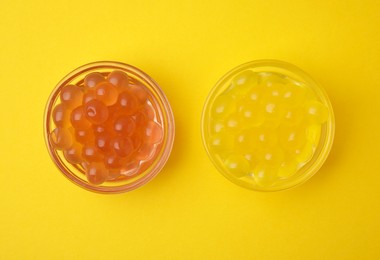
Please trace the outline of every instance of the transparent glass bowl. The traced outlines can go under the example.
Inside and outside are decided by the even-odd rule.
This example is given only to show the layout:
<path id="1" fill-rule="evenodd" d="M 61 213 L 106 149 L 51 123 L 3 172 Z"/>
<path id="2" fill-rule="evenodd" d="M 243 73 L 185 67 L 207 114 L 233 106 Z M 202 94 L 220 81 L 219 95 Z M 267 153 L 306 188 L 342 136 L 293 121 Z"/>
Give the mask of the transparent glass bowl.
<path id="1" fill-rule="evenodd" d="M 68 179 L 77 185 L 87 190 L 100 193 L 120 193 L 129 191 L 140 187 L 150 181 L 158 174 L 165 164 L 169 157 L 172 149 L 175 132 L 175 127 L 173 114 L 169 103 L 163 91 L 155 81 L 142 71 L 135 67 L 118 62 L 108 61 L 92 62 L 76 69 L 63 78 L 57 85 L 49 97 L 46 107 L 44 117 L 44 135 L 46 144 L 51 157 L 55 164 Z M 62 151 L 56 150 L 50 142 L 49 134 L 54 128 L 54 123 L 52 117 L 52 112 L 55 106 L 60 103 L 59 98 L 60 92 L 63 87 L 69 84 L 73 84 L 82 87 L 84 83 L 84 77 L 88 74 L 94 72 L 98 72 L 105 76 L 115 70 L 122 71 L 128 75 L 131 80 L 143 85 L 148 91 L 152 98 L 152 102 L 156 112 L 157 120 L 161 125 L 163 130 L 163 141 L 156 147 L 158 155 L 154 161 L 149 161 L 149 165 L 144 165 L 144 171 L 136 176 L 129 178 L 124 178 L 107 181 L 99 185 L 94 185 L 88 182 L 83 166 L 69 163 L 65 158 Z"/>
<path id="2" fill-rule="evenodd" d="M 295 66 L 285 62 L 274 60 L 258 60 L 243 64 L 233 69 L 223 76 L 217 83 L 208 96 L 204 106 L 201 122 L 202 137 L 204 146 L 209 157 L 216 168 L 228 179 L 236 184 L 249 189 L 260 191 L 276 191 L 288 189 L 303 183 L 313 176 L 320 168 L 327 158 L 333 142 L 335 125 L 333 111 L 331 104 L 325 91 L 308 75 L 300 69 Z M 212 122 L 214 121 L 212 109 L 215 109 L 215 100 L 229 92 L 234 80 L 239 74 L 243 74 L 246 71 L 252 72 L 258 75 L 275 75 L 280 80 L 284 80 L 291 81 L 312 91 L 313 95 L 317 97 L 318 102 L 322 103 L 327 108 L 328 120 L 321 124 L 320 138 L 315 147 L 313 156 L 294 173 L 291 177 L 283 178 L 278 177 L 277 180 L 269 185 L 260 185 L 254 175 L 259 173 L 250 173 L 250 177 L 242 177 L 232 173 L 232 170 L 226 167 L 226 160 L 216 153 L 211 146 L 211 142 L 213 137 L 213 127 L 215 127 Z M 235 153 L 234 148 L 231 148 L 231 153 Z M 221 128 L 225 122 L 222 121 Z"/>

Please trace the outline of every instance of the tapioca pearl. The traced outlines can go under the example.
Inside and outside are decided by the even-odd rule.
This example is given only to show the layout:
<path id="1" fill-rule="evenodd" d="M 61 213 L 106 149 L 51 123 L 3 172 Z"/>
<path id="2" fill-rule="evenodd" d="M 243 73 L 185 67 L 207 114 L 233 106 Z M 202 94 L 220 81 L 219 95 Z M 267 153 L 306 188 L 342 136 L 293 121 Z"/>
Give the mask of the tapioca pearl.
<path id="1" fill-rule="evenodd" d="M 286 108 L 283 116 L 282 123 L 289 126 L 294 126 L 299 125 L 304 118 L 304 111 L 298 107 L 293 107 L 295 108 Z"/>
<path id="2" fill-rule="evenodd" d="M 224 161 L 224 166 L 227 172 L 232 175 L 238 178 L 242 177 L 248 174 L 250 169 L 250 165 L 246 158 L 242 155 L 238 154 L 230 154 Z"/>
<path id="3" fill-rule="evenodd" d="M 253 141 L 252 131 L 249 129 L 245 129 L 238 133 L 234 136 L 235 140 L 235 150 L 241 153 L 249 153 L 255 150 L 257 148 L 253 145 L 255 145 Z"/>
<path id="4" fill-rule="evenodd" d="M 95 135 L 94 140 L 95 138 L 95 144 L 98 149 L 105 153 L 110 153 L 112 152 L 111 141 L 112 136 L 108 133 L 107 132 L 103 132 Z"/>
<path id="5" fill-rule="evenodd" d="M 264 89 L 268 88 L 272 88 L 274 86 L 278 84 L 282 84 L 282 85 L 286 83 L 286 81 L 282 75 L 272 72 L 259 72 L 258 75 L 258 84 L 264 88 Z"/>
<path id="6" fill-rule="evenodd" d="M 103 163 L 92 162 L 88 164 L 86 171 L 86 175 L 87 179 L 91 184 L 95 185 L 99 185 L 105 182 L 107 178 L 108 172 Z"/>
<path id="7" fill-rule="evenodd" d="M 116 103 L 118 99 L 118 94 L 119 94 L 117 89 L 115 86 L 108 82 L 102 82 L 96 85 L 95 91 L 96 99 L 103 102 L 105 105 L 110 106 Z"/>
<path id="8" fill-rule="evenodd" d="M 84 79 L 84 84 L 85 88 L 92 89 L 90 88 L 95 88 L 98 84 L 105 81 L 105 79 L 103 75 L 101 73 L 97 72 L 93 72 L 86 75 L 86 77 Z"/>
<path id="9" fill-rule="evenodd" d="M 278 177 L 283 178 L 288 178 L 293 176 L 297 173 L 298 169 L 298 165 L 299 163 L 295 160 L 287 160 L 283 162 L 278 169 Z"/>
<path id="10" fill-rule="evenodd" d="M 116 136 L 111 139 L 110 144 L 113 150 L 118 156 L 123 157 L 128 157 L 132 155 L 135 151 L 135 150 L 132 139 L 131 141 L 131 138 L 123 136 Z"/>
<path id="11" fill-rule="evenodd" d="M 118 133 L 126 136 L 130 136 L 134 133 L 136 128 L 136 124 L 132 116 L 121 116 L 117 118 L 114 123 L 114 131 Z"/>
<path id="12" fill-rule="evenodd" d="M 76 107 L 81 105 L 84 93 L 82 88 L 75 85 L 66 85 L 61 89 L 60 96 L 61 102 L 67 106 L 67 107 L 72 108 Z"/>
<path id="13" fill-rule="evenodd" d="M 258 78 L 257 73 L 254 72 L 250 70 L 247 70 L 240 73 L 233 78 L 229 87 L 224 93 L 230 95 L 234 98 L 240 99 L 246 97 L 247 95 L 257 83 Z"/>
<path id="14" fill-rule="evenodd" d="M 278 165 L 282 163 L 284 161 L 285 155 L 284 151 L 281 148 L 277 147 L 273 147 L 271 148 L 266 148 L 260 151 L 257 151 L 256 155 L 255 153 L 254 155 L 258 161 L 264 162 L 269 165 Z"/>
<path id="15" fill-rule="evenodd" d="M 131 93 L 135 95 L 141 103 L 145 103 L 149 97 L 149 94 L 146 88 L 146 87 L 143 86 L 142 83 L 137 83 L 137 82 L 135 83 L 130 85 L 129 89 Z"/>
<path id="16" fill-rule="evenodd" d="M 84 107 L 82 106 L 80 106 L 76 108 L 71 112 L 71 118 L 70 118 L 72 126 L 77 129 L 86 129 L 91 126 L 91 122 L 87 120 L 87 119 L 84 112 Z"/>
<path id="17" fill-rule="evenodd" d="M 132 177 L 136 175 L 139 171 L 140 167 L 140 163 L 138 161 L 134 160 L 126 162 L 122 167 L 122 170 L 120 172 L 121 175 L 128 177 Z"/>
<path id="18" fill-rule="evenodd" d="M 279 102 L 269 101 L 262 103 L 261 112 L 262 112 L 265 119 L 265 123 L 272 126 L 273 127 L 277 127 L 281 122 L 285 113 L 284 105 Z"/>
<path id="19" fill-rule="evenodd" d="M 264 148 L 275 147 L 278 142 L 278 136 L 275 128 L 274 128 L 267 126 L 262 126 L 260 127 L 253 128 L 249 130 L 248 130 L 250 137 L 251 135 L 252 145 L 253 147 L 257 147 L 261 149 Z"/>
<path id="20" fill-rule="evenodd" d="M 85 104 L 91 101 L 96 99 L 95 87 L 94 89 L 88 90 L 83 96 L 82 103 Z"/>
<path id="21" fill-rule="evenodd" d="M 107 80 L 109 82 L 120 89 L 120 90 L 123 88 L 128 87 L 129 83 L 129 78 L 127 74 L 122 71 L 116 70 L 115 70 L 108 75 Z"/>
<path id="22" fill-rule="evenodd" d="M 70 123 L 70 115 L 71 111 L 66 107 L 66 105 L 61 103 L 61 104 L 56 105 L 53 110 L 52 115 L 53 121 L 56 127 L 65 127 L 69 125 Z"/>
<path id="23" fill-rule="evenodd" d="M 73 141 L 72 133 L 67 129 L 66 128 L 58 127 L 59 128 L 55 128 L 49 135 L 49 138 L 50 142 L 53 146 L 55 149 L 60 150 L 68 149 L 72 145 Z"/>
<path id="24" fill-rule="evenodd" d="M 142 138 L 145 143 L 153 144 L 160 143 L 163 139 L 164 133 L 161 125 L 153 121 L 149 121 L 146 126 L 143 132 Z"/>
<path id="25" fill-rule="evenodd" d="M 235 145 L 234 139 L 234 135 L 233 135 L 226 133 L 219 133 L 221 134 L 216 134 L 210 137 L 209 142 L 209 146 L 212 151 L 218 154 L 224 154 L 233 150 Z"/>
<path id="26" fill-rule="evenodd" d="M 102 153 L 96 146 L 96 145 L 90 142 L 91 143 L 87 143 L 83 146 L 82 153 L 82 157 L 88 162 L 100 162 L 102 161 L 104 157 Z"/>
<path id="27" fill-rule="evenodd" d="M 135 158 L 140 161 L 146 161 L 151 159 L 155 156 L 156 150 L 156 146 L 152 144 L 147 143 L 143 143 L 137 151 Z"/>
<path id="28" fill-rule="evenodd" d="M 265 117 L 263 112 L 259 104 L 251 102 L 244 102 L 244 103 L 240 105 L 238 111 L 241 122 L 244 127 L 255 127 L 260 125 L 265 121 Z"/>
<path id="29" fill-rule="evenodd" d="M 307 142 L 304 146 L 300 148 L 295 150 L 295 158 L 299 163 L 304 164 L 305 164 L 312 159 L 313 156 L 316 148 L 314 144 L 310 142 Z"/>
<path id="30" fill-rule="evenodd" d="M 124 114 L 129 115 L 135 114 L 139 109 L 141 105 L 138 100 L 136 96 L 129 91 L 127 90 L 122 92 L 119 95 L 117 103 L 119 109 L 121 109 Z"/>
<path id="31" fill-rule="evenodd" d="M 277 175 L 278 173 L 278 168 L 277 166 L 269 165 L 265 163 L 258 163 L 253 170 L 252 177 L 254 178 L 255 182 L 258 186 L 265 187 L 269 187 L 273 185 L 278 179 Z"/>
<path id="32" fill-rule="evenodd" d="M 287 84 L 284 86 L 284 90 L 282 94 L 282 98 L 284 103 L 290 106 L 296 106 L 303 103 L 305 100 L 309 91 L 308 88 L 304 87 L 300 87 L 292 84 Z"/>
<path id="33" fill-rule="evenodd" d="M 120 169 L 121 165 L 122 167 L 121 158 L 116 154 L 114 153 L 104 154 L 104 164 L 107 169 Z"/>
<path id="34" fill-rule="evenodd" d="M 229 116 L 225 119 L 226 130 L 229 131 L 234 132 L 238 132 L 241 128 L 241 121 L 238 115 L 239 114 L 233 114 Z"/>
<path id="35" fill-rule="evenodd" d="M 282 148 L 288 151 L 293 151 L 301 148 L 306 144 L 307 140 L 306 131 L 306 127 L 302 125 L 296 126 L 291 126 L 281 125 L 278 129 L 279 142 Z"/>
<path id="36" fill-rule="evenodd" d="M 321 125 L 319 124 L 310 124 L 312 125 L 308 125 L 307 128 L 306 133 L 308 141 L 316 145 L 318 145 L 320 139 L 321 131 Z"/>
<path id="37" fill-rule="evenodd" d="M 108 120 L 109 112 L 107 106 L 102 102 L 98 100 L 95 99 L 88 102 L 84 105 L 84 112 L 86 117 L 91 123 L 96 124 L 101 124 Z"/>
<path id="38" fill-rule="evenodd" d="M 74 142 L 73 143 L 70 148 L 64 150 L 64 156 L 67 161 L 72 164 L 79 164 L 83 162 L 82 151 L 82 146 L 80 143 Z"/>
<path id="39" fill-rule="evenodd" d="M 231 114 L 236 110 L 236 106 L 234 101 L 233 101 L 231 96 L 225 95 L 219 95 L 215 100 L 211 107 L 211 118 L 224 118 Z"/>
<path id="40" fill-rule="evenodd" d="M 308 121 L 312 123 L 322 124 L 322 123 L 326 122 L 329 116 L 329 112 L 327 106 L 317 101 L 312 101 L 307 103 L 304 107 L 305 111 L 305 116 Z"/>
<path id="41" fill-rule="evenodd" d="M 282 84 L 276 82 L 263 89 L 262 99 L 265 100 L 272 100 L 276 102 L 281 102 L 285 91 L 285 86 Z"/>
<path id="42" fill-rule="evenodd" d="M 226 130 L 225 122 L 221 120 L 214 120 L 212 118 L 209 126 L 210 132 L 212 134 L 216 134 L 221 132 L 225 130 Z"/>
<path id="43" fill-rule="evenodd" d="M 83 144 L 89 141 L 94 139 L 94 136 L 92 128 L 90 127 L 91 128 L 79 129 L 74 129 L 75 135 L 75 140 L 78 142 Z"/>
<path id="44" fill-rule="evenodd" d="M 148 116 L 143 112 L 142 111 L 138 111 L 136 114 L 132 115 L 132 117 L 136 125 L 137 132 L 140 128 L 141 129 L 145 128 L 146 125 L 149 120 L 148 121 Z"/>
<path id="45" fill-rule="evenodd" d="M 148 100 L 147 101 L 143 106 L 141 110 L 143 111 L 146 116 L 147 119 L 150 120 L 155 120 L 156 118 L 156 112 L 154 107 L 152 103 Z"/>

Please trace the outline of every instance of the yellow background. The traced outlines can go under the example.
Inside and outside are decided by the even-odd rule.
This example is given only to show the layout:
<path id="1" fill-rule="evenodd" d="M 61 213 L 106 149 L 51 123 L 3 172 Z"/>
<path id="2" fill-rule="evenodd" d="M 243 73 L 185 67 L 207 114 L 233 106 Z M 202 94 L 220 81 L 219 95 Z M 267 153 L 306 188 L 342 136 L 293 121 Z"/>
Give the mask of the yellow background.
<path id="1" fill-rule="evenodd" d="M 2 183 L 0 190 L 0 259 L 380 259 L 380 85 L 380 2 L 375 0 L 339 1 L 325 0 L 301 1 L 231 1 L 180 0 L 162 1 L 82 1 L 2 0 L 0 12 L 0 119 L 0 167 Z M 330 156 L 320 171 L 304 185 L 288 191 L 275 193 L 259 193 L 243 189 L 231 183 L 216 171 L 203 149 L 200 132 L 200 117 L 207 94 L 219 78 L 230 69 L 244 62 L 263 58 L 272 58 L 287 61 L 301 67 L 324 86 L 331 99 L 336 115 L 336 139 Z M 45 147 L 42 126 L 44 107 L 50 93 L 60 79 L 75 68 L 86 63 L 100 60 L 116 60 L 137 66 L 153 77 L 164 89 L 175 113 L 176 137 L 171 157 L 162 172 L 143 188 L 122 195 L 99 195 L 80 189 L 62 176 L 51 161 Z"/>

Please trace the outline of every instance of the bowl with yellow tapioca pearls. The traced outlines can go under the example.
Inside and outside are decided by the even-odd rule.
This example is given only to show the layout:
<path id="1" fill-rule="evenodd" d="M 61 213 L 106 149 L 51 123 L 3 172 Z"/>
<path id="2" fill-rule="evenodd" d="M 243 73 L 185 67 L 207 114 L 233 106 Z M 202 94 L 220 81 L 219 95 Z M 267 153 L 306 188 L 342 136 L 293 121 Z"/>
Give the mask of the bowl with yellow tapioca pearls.
<path id="1" fill-rule="evenodd" d="M 303 183 L 316 173 L 327 158 L 332 145 L 334 134 L 334 117 L 331 104 L 325 91 L 307 74 L 295 66 L 288 63 L 274 60 L 259 60 L 240 65 L 232 70 L 222 77 L 211 91 L 206 101 L 202 116 L 202 138 L 207 153 L 215 167 L 227 178 L 240 186 L 259 191 L 275 191 L 287 189 Z"/>

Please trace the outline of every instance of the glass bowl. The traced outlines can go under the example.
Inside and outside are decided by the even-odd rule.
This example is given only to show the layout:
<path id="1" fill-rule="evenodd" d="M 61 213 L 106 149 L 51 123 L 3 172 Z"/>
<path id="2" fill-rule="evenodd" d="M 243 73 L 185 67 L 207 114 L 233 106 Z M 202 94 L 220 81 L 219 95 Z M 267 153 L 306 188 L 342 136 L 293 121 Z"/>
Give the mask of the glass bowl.
<path id="1" fill-rule="evenodd" d="M 88 64 L 75 69 L 61 80 L 50 95 L 46 106 L 44 118 L 44 131 L 45 141 L 50 155 L 54 163 L 67 178 L 77 185 L 87 190 L 100 193 L 122 193 L 138 188 L 150 181 L 158 174 L 165 164 L 171 152 L 175 133 L 174 117 L 169 103 L 164 93 L 157 83 L 145 73 L 137 68 L 123 63 L 110 61 L 102 61 Z M 106 131 L 112 132 L 111 148 L 102 154 L 99 149 L 89 149 L 86 142 L 95 142 L 98 146 L 97 132 L 92 132 L 96 129 L 102 132 L 106 128 L 93 123 L 83 132 L 88 134 L 83 144 L 79 142 L 80 130 L 73 127 L 73 108 L 68 108 L 66 101 L 62 101 L 67 93 L 68 85 L 79 91 L 77 95 L 84 98 L 81 102 L 90 102 L 85 100 L 86 94 L 92 90 L 91 94 L 100 95 L 104 94 L 98 82 L 96 87 L 91 79 L 98 77 L 98 75 L 109 81 L 122 85 L 127 94 L 133 92 L 133 97 L 124 100 L 123 105 L 134 104 L 139 104 L 134 113 L 127 116 L 121 115 L 119 119 L 115 119 L 114 115 L 127 111 L 132 113 L 130 108 L 121 110 L 119 106 L 107 106 L 108 116 L 104 126 L 110 122 Z M 87 156 L 86 158 L 97 158 L 97 162 L 89 162 L 85 160 L 66 160 L 70 154 L 67 149 L 57 149 L 56 143 L 59 138 L 54 133 L 64 133 L 55 129 L 61 119 L 52 120 L 59 117 L 56 107 L 65 107 L 68 119 L 64 127 L 71 136 L 67 138 L 72 146 L 76 145 L 80 148 L 77 153 L 80 158 Z M 128 118 L 129 123 L 121 126 L 134 126 L 133 135 L 127 138 L 129 132 L 114 132 L 123 128 L 116 128 L 116 120 Z M 111 165 L 114 152 L 113 148 L 118 148 L 117 152 L 125 152 L 121 158 L 116 170 L 104 167 L 107 157 L 107 165 Z M 153 139 L 148 137 L 152 128 L 161 135 L 153 144 Z M 79 111 L 90 112 L 89 108 L 84 105 Z M 121 102 L 121 92 L 114 92 L 118 94 L 116 102 Z M 119 75 L 126 76 L 124 81 L 118 79 Z M 95 177 L 94 173 L 102 173 L 101 178 Z M 84 78 L 89 75 L 96 75 L 88 77 L 87 84 Z M 93 165 L 102 169 L 98 171 Z M 94 86 L 90 91 L 88 86 Z M 119 150 L 122 143 L 123 150 Z M 111 86 L 108 88 L 117 89 Z M 62 90 L 66 93 L 62 95 Z M 131 102 L 131 98 L 136 102 Z"/>
<path id="2" fill-rule="evenodd" d="M 219 80 L 208 96 L 203 110 L 201 126 L 203 143 L 209 157 L 217 169 L 228 179 L 236 184 L 249 189 L 260 191 L 275 191 L 284 190 L 302 184 L 314 175 L 324 163 L 332 146 L 335 126 L 332 106 L 325 91 L 307 74 L 295 66 L 285 62 L 274 60 L 259 60 L 243 64 L 231 70 Z"/>

